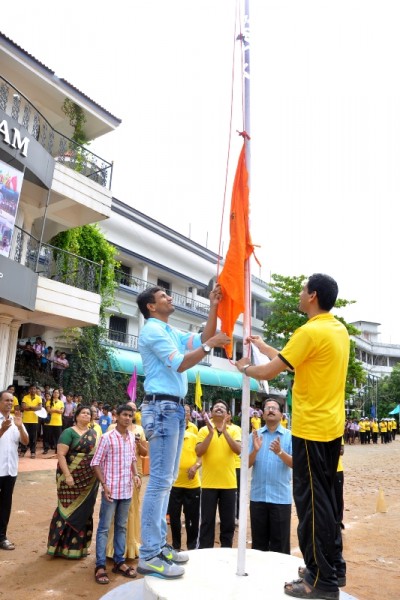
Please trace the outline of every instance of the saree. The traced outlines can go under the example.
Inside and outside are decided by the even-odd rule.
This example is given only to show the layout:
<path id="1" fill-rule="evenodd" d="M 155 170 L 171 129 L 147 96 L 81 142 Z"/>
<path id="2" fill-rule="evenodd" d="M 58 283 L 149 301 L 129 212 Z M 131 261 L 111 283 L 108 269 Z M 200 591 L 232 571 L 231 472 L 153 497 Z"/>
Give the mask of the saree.
<path id="1" fill-rule="evenodd" d="M 93 533 L 93 513 L 98 490 L 98 482 L 90 465 L 98 441 L 96 431 L 90 429 L 80 437 L 70 427 L 62 433 L 59 442 L 68 445 L 69 449 L 66 459 L 69 470 L 74 479 L 74 487 L 68 486 L 58 463 L 56 477 L 58 504 L 51 521 L 49 531 L 47 553 L 52 556 L 62 557 L 70 559 L 79 559 L 87 556 Z"/>

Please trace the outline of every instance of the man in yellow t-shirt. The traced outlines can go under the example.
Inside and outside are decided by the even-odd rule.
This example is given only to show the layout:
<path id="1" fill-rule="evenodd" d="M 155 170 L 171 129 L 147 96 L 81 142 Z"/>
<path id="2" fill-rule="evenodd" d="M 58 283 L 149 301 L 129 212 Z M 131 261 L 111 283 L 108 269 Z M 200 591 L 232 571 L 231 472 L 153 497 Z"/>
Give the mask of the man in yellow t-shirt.
<path id="1" fill-rule="evenodd" d="M 311 276 L 301 291 L 299 309 L 308 316 L 308 321 L 296 330 L 281 352 L 268 345 L 258 336 L 250 336 L 246 342 L 253 342 L 261 352 L 270 358 L 270 362 L 263 365 L 250 365 L 248 358 L 242 358 L 235 364 L 240 372 L 260 380 L 271 380 L 287 368 L 295 373 L 292 395 L 293 494 L 299 521 L 298 531 L 299 545 L 306 564 L 304 579 L 285 584 L 284 592 L 293 597 L 302 598 L 313 592 L 316 598 L 319 592 L 334 599 L 339 598 L 338 581 L 345 582 L 346 566 L 341 553 L 338 538 L 340 534 L 336 519 L 336 504 L 333 491 L 345 422 L 344 397 L 350 346 L 349 336 L 345 326 L 330 313 L 336 301 L 338 293 L 337 283 L 329 276 L 319 273 Z"/>
<path id="2" fill-rule="evenodd" d="M 196 452 L 198 457 L 202 457 L 202 483 L 201 506 L 201 517 L 199 541 L 199 548 L 214 548 L 216 510 L 218 506 L 220 519 L 220 541 L 221 547 L 232 547 L 235 524 L 236 492 L 237 486 L 235 456 L 241 453 L 241 435 L 237 429 L 229 426 L 229 406 L 222 400 L 216 400 L 212 407 L 211 413 L 212 421 L 206 418 L 207 425 L 200 429 L 197 440 Z"/>
<path id="3" fill-rule="evenodd" d="M 37 389 L 35 385 L 31 385 L 29 388 L 29 393 L 24 396 L 21 403 L 21 409 L 23 412 L 23 422 L 29 437 L 29 446 L 31 454 L 31 458 L 36 458 L 36 450 L 38 427 L 38 417 L 36 413 L 42 408 L 42 400 L 41 396 L 37 394 Z M 21 445 L 21 457 L 25 455 L 28 446 Z"/>

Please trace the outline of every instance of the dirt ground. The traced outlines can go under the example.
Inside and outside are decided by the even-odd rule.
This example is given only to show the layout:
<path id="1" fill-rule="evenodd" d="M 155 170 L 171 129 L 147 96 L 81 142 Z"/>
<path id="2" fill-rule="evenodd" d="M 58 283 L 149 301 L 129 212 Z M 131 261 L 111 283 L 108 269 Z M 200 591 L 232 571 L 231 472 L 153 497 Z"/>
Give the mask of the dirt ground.
<path id="1" fill-rule="evenodd" d="M 398 600 L 400 596 L 400 553 L 399 549 L 400 531 L 400 439 L 388 445 L 346 446 L 344 459 L 345 479 L 344 555 L 347 561 L 348 569 L 346 592 L 361 600 Z M 89 557 L 81 561 L 68 561 L 49 557 L 45 554 L 49 521 L 56 505 L 55 475 L 56 459 L 40 458 L 40 448 L 38 458 L 33 461 L 28 456 L 20 460 L 20 470 L 14 494 L 13 510 L 8 532 L 8 538 L 16 544 L 16 550 L 11 552 L 0 551 L 0 600 L 33 600 L 55 598 L 72 600 L 86 598 L 96 600 L 116 586 L 128 582 L 123 577 L 110 573 L 111 584 L 107 586 L 100 586 L 94 582 L 94 546 Z M 292 531 L 292 553 L 300 557 L 297 545 L 295 510 L 293 508 Z M 98 518 L 99 501 L 95 511 L 95 526 Z M 268 574 L 266 574 L 266 597 L 268 588 Z M 377 503 L 379 510 L 386 508 L 387 512 L 377 512 Z M 251 538 L 249 527 L 247 539 Z"/>

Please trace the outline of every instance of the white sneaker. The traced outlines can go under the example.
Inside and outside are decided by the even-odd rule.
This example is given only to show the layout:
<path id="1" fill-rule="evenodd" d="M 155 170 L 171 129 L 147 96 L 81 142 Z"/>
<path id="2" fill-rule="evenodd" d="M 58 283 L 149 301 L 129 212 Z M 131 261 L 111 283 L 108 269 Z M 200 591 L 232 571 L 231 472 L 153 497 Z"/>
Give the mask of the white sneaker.
<path id="1" fill-rule="evenodd" d="M 161 551 L 164 557 L 170 561 L 174 562 L 179 564 L 188 562 L 189 556 L 187 552 L 178 551 L 174 549 L 171 545 L 165 544 Z"/>
<path id="2" fill-rule="evenodd" d="M 149 575 L 167 579 L 172 579 L 181 577 L 185 571 L 183 567 L 167 559 L 162 552 L 148 561 L 140 558 L 137 567 L 137 572 L 143 575 Z"/>

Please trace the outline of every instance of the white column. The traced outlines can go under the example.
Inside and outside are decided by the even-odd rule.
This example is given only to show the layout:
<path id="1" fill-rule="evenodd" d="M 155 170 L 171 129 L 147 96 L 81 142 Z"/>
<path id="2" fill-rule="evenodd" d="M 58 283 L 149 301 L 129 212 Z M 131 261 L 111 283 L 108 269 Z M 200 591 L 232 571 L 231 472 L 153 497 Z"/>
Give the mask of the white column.
<path id="1" fill-rule="evenodd" d="M 9 385 L 6 379 L 6 369 L 9 347 L 10 329 L 10 325 L 13 320 L 11 316 L 7 315 L 0 315 L 0 389 L 3 389 Z"/>
<path id="2" fill-rule="evenodd" d="M 20 321 L 12 321 L 10 328 L 8 350 L 5 376 L 7 381 L 5 387 L 12 384 L 15 367 L 15 361 L 17 349 L 18 332 L 20 327 L 21 323 Z"/>

